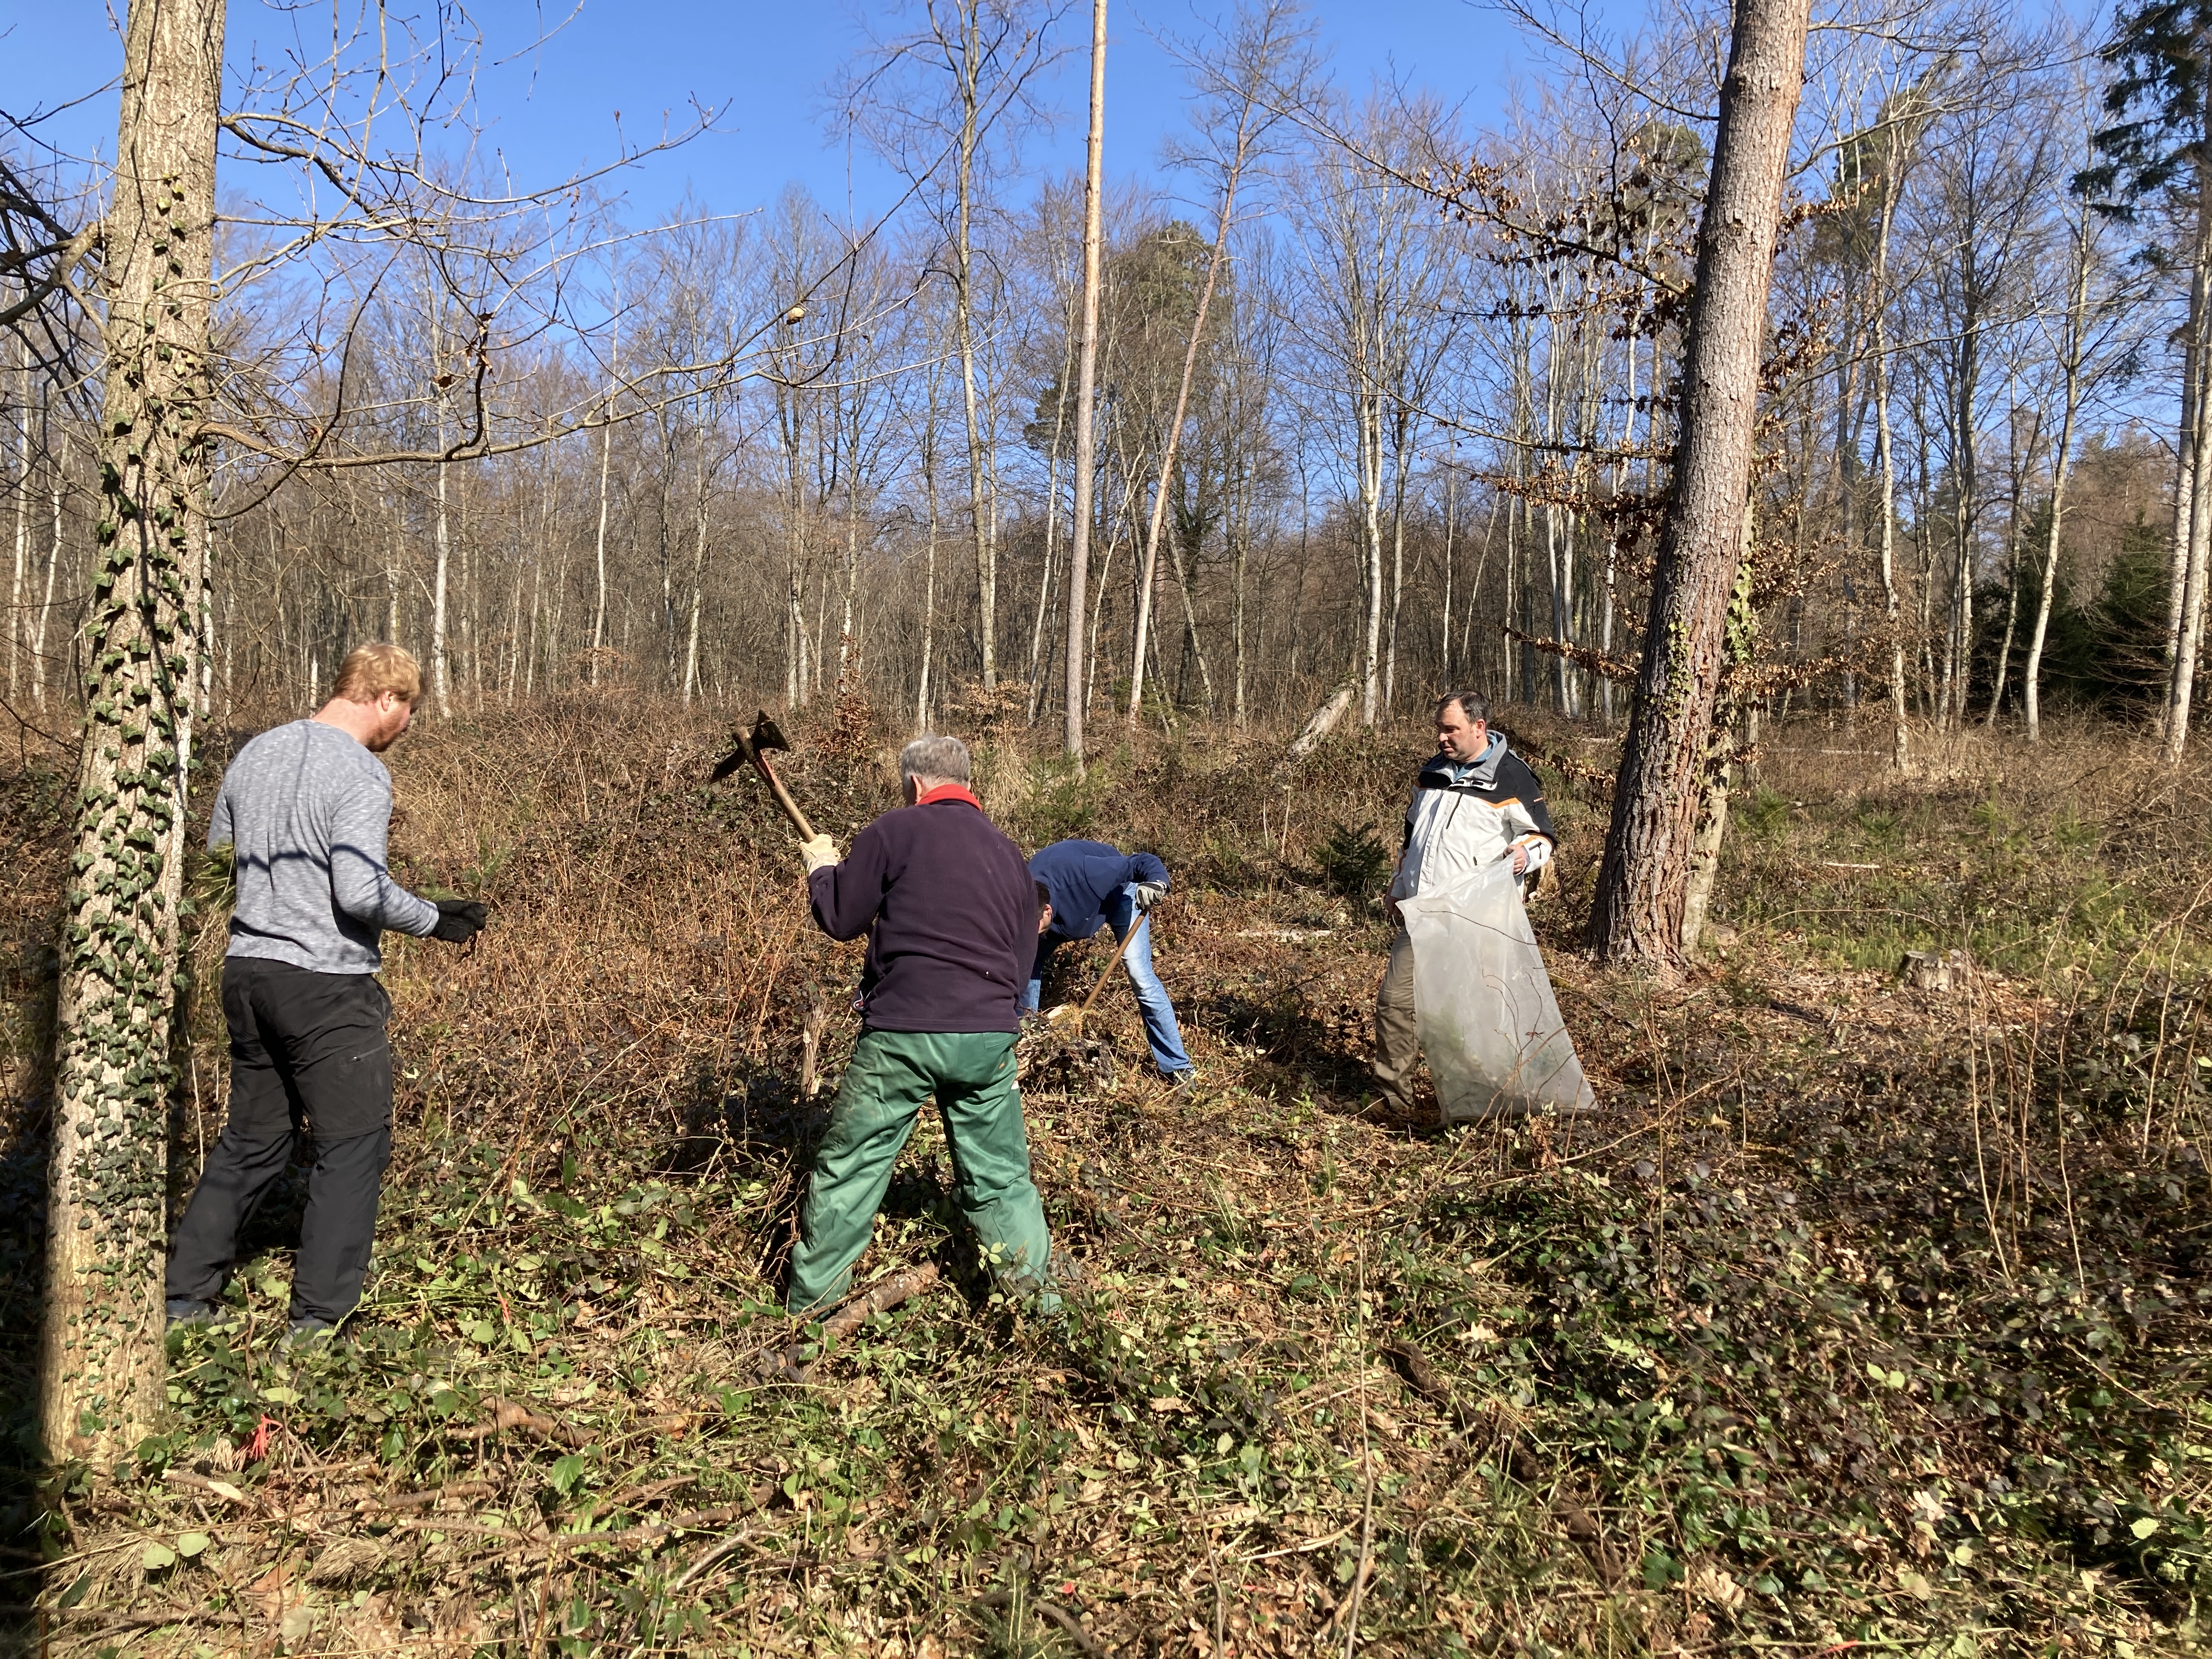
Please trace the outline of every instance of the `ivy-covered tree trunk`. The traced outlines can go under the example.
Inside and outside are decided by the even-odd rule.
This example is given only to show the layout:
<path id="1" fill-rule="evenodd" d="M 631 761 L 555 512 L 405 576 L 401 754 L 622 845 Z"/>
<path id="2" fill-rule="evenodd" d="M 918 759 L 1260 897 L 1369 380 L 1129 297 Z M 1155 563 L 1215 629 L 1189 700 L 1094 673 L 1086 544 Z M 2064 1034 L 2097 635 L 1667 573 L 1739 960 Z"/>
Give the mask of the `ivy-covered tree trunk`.
<path id="1" fill-rule="evenodd" d="M 1804 77 L 1808 0 L 1737 0 L 1709 192 L 1699 231 L 1673 489 L 1659 543 L 1635 703 L 1614 792 L 1613 813 L 1589 922 L 1589 942 L 1601 961 L 1642 963 L 1664 972 L 1677 971 L 1705 763 L 1723 670 L 1729 611 L 1752 462 L 1759 360 L 1792 129 Z"/>
<path id="2" fill-rule="evenodd" d="M 206 457 L 199 433 L 210 394 L 214 175 L 224 22 L 222 0 L 131 0 L 127 21 L 116 185 L 106 234 L 106 376 L 100 432 L 101 501 L 87 635 L 86 713 L 78 778 L 73 878 L 64 901 L 41 1390 L 47 1455 L 110 1462 L 148 1431 L 162 1400 L 162 1293 L 171 1028 L 179 981 L 179 934 L 197 615 L 207 554 Z"/>
<path id="3" fill-rule="evenodd" d="M 1741 552 L 1729 606 L 1721 692 L 1705 757 L 1680 932 L 1680 950 L 1686 959 L 1697 957 L 1703 939 L 1727 826 L 1731 793 L 1736 781 L 1735 757 L 1755 742 L 1756 702 L 1749 690 L 1758 637 L 1757 613 L 1753 600 L 1755 537 L 1753 507 L 1746 505 Z"/>

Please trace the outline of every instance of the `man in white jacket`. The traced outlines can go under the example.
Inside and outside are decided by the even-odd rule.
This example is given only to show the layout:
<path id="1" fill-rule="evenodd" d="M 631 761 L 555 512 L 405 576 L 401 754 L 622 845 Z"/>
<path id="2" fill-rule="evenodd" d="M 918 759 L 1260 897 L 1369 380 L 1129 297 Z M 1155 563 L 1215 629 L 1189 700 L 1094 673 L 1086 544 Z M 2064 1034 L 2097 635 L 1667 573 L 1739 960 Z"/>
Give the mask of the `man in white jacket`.
<path id="1" fill-rule="evenodd" d="M 1407 813 L 1405 841 L 1389 894 L 1388 912 L 1400 924 L 1376 1000 L 1374 1075 L 1383 1097 L 1407 1115 L 1413 1112 L 1410 1080 L 1419 1054 L 1413 950 L 1397 908 L 1401 901 L 1451 886 L 1482 867 L 1510 859 L 1516 876 L 1524 878 L 1551 860 L 1556 840 L 1536 775 L 1487 725 L 1487 700 L 1474 692 L 1448 693 L 1437 705 L 1437 753 L 1420 769 Z"/>

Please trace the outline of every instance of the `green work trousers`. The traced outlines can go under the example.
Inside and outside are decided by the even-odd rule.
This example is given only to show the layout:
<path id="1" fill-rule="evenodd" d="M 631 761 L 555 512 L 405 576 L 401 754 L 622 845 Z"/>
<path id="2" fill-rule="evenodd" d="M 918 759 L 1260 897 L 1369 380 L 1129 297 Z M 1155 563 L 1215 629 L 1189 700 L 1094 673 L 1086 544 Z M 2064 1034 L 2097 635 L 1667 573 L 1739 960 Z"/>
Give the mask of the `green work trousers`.
<path id="1" fill-rule="evenodd" d="M 953 1163 L 956 1199 L 1001 1283 L 1020 1294 L 1043 1289 L 1050 1242 L 1038 1194 L 1032 1183 L 1012 1033 L 934 1034 L 864 1030 L 833 1103 L 828 1131 L 817 1149 L 800 1220 L 786 1306 L 794 1315 L 809 1313 L 843 1297 L 872 1232 L 873 1219 L 922 1103 L 933 1095 L 941 1112 Z"/>

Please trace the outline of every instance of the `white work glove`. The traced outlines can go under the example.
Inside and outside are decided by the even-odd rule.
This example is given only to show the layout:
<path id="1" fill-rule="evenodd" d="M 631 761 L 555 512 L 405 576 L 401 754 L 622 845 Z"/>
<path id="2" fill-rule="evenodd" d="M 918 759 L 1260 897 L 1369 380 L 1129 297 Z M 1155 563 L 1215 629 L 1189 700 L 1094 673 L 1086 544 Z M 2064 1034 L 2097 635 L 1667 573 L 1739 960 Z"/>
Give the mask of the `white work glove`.
<path id="1" fill-rule="evenodd" d="M 811 840 L 801 843 L 799 851 L 809 877 L 819 869 L 840 863 L 840 856 L 834 842 L 828 835 L 817 835 Z"/>
<path id="2" fill-rule="evenodd" d="M 1164 882 L 1143 882 L 1133 884 L 1132 895 L 1134 908 L 1139 914 L 1149 913 L 1168 892 L 1168 884 Z"/>

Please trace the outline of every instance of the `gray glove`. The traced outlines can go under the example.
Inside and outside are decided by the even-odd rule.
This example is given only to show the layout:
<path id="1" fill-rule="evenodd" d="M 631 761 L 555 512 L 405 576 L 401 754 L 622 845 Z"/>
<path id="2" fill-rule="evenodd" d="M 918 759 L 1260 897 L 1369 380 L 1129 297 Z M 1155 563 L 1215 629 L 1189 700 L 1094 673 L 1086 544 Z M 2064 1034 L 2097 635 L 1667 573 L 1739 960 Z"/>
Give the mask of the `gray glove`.
<path id="1" fill-rule="evenodd" d="M 1147 913 L 1164 897 L 1169 889 L 1168 882 L 1139 882 L 1133 884 L 1132 896 L 1135 909 L 1139 914 Z"/>

